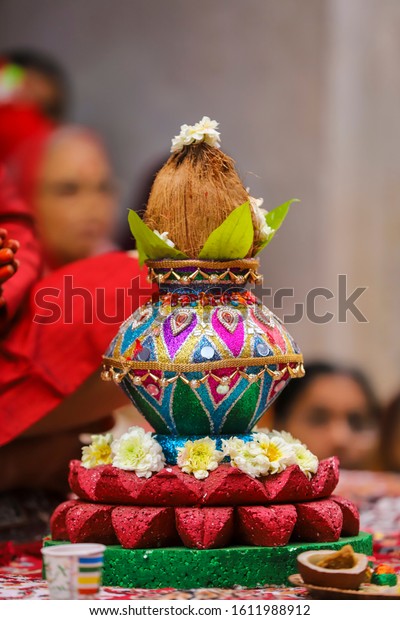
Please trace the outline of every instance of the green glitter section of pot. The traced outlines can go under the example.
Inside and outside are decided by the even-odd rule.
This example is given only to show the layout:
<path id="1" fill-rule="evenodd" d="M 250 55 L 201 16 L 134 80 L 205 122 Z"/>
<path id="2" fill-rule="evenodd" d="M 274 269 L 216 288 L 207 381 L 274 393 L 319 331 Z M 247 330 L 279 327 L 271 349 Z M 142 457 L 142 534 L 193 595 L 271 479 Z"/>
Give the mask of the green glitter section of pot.
<path id="1" fill-rule="evenodd" d="M 197 434 L 198 435 L 209 435 L 212 431 L 210 421 L 198 398 L 194 393 L 191 387 L 180 380 L 178 380 L 174 391 L 172 407 L 173 414 L 178 434 L 183 435 Z"/>
<path id="2" fill-rule="evenodd" d="M 233 434 L 244 433 L 248 431 L 249 426 L 253 413 L 256 409 L 260 391 L 260 386 L 258 382 L 248 387 L 240 398 L 231 409 L 221 429 L 221 434 Z"/>
<path id="3" fill-rule="evenodd" d="M 296 558 L 301 552 L 322 549 L 337 550 L 350 543 L 355 552 L 371 555 L 372 551 L 372 535 L 361 532 L 358 536 L 343 538 L 336 542 L 328 543 L 295 543 L 280 547 L 261 547 L 239 546 L 218 549 L 200 550 L 181 547 L 153 549 L 124 549 L 119 546 L 108 546 L 105 552 L 104 561 L 103 584 L 107 586 L 114 586 L 155 589 L 168 587 L 180 589 L 205 588 L 217 587 L 230 588 L 238 585 L 251 588 L 269 585 L 285 585 L 290 575 L 298 572 Z M 63 543 L 46 540 L 44 545 L 49 546 Z"/>

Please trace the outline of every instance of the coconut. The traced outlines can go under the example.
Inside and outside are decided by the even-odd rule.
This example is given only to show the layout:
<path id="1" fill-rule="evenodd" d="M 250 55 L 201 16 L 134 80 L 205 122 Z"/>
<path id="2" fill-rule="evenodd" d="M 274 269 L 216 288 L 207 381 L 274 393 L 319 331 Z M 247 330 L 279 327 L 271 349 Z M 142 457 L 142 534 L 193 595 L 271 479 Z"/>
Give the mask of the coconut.
<path id="1" fill-rule="evenodd" d="M 233 210 L 249 200 L 249 195 L 239 177 L 234 165 L 234 161 L 219 149 L 204 142 L 187 145 L 177 152 L 173 153 L 155 177 L 144 216 L 145 223 L 152 229 L 161 233 L 166 231 L 177 248 L 191 258 L 197 258 L 207 238 L 226 218 Z M 258 241 L 255 234 L 254 245 Z"/>

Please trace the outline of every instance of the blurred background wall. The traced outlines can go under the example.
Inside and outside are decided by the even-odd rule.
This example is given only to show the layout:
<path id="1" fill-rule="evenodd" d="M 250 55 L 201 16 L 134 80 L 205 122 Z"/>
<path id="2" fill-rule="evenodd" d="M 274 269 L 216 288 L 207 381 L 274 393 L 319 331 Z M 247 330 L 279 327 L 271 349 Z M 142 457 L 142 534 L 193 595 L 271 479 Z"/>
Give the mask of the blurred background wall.
<path id="1" fill-rule="evenodd" d="M 334 297 L 328 301 L 318 297 L 315 309 L 318 315 L 330 310 L 333 320 L 319 325 L 306 316 L 289 326 L 308 359 L 318 356 L 363 366 L 385 399 L 399 388 L 400 350 L 399 342 L 400 216 L 399 200 L 400 144 L 400 2 L 396 0 L 213 0 L 192 1 L 184 0 L 34 0 L 0 0 L 0 48 L 27 46 L 51 53 L 69 72 L 74 90 L 71 120 L 87 124 L 100 131 L 110 149 L 121 184 L 121 221 L 125 222 L 126 209 L 137 204 L 144 178 L 156 163 L 167 157 L 170 141 L 183 122 L 193 123 L 206 114 L 220 122 L 223 149 L 235 158 L 244 181 L 254 196 L 263 196 L 267 210 L 294 196 L 301 199 L 261 261 L 265 287 L 294 289 L 294 295 L 275 311 L 290 323 L 295 304 L 305 304 L 307 293 L 317 286 L 332 290 Z M 346 321 L 338 322 L 338 274 L 347 274 L 348 296 L 355 287 L 368 287 L 356 302 L 367 322 L 360 322 L 348 312 Z M 264 301 L 272 308 L 273 300 L 266 295 Z"/>

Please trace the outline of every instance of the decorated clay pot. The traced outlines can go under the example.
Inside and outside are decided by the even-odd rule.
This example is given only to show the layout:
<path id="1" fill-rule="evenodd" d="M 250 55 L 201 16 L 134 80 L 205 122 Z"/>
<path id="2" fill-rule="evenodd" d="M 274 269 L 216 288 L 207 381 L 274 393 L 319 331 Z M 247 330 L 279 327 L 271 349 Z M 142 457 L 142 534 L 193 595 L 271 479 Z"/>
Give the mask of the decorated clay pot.
<path id="1" fill-rule="evenodd" d="M 281 321 L 271 312 L 247 289 L 247 285 L 262 280 L 256 271 L 259 262 L 253 258 L 227 262 L 188 260 L 148 261 L 149 279 L 159 283 L 159 296 L 136 310 L 123 324 L 106 352 L 103 378 L 117 381 L 136 407 L 160 435 L 194 436 L 237 435 L 249 432 L 292 377 L 303 377 L 302 355 Z"/>

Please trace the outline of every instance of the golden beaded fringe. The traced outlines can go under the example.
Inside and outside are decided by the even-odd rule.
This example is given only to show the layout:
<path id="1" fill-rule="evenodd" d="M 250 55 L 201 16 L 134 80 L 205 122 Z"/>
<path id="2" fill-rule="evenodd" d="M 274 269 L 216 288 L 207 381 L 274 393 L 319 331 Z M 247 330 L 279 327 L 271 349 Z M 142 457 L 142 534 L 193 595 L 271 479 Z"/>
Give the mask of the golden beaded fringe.
<path id="1" fill-rule="evenodd" d="M 105 362 L 101 376 L 103 380 L 119 383 L 129 374 L 134 384 L 139 385 L 149 377 L 155 382 L 164 387 L 174 382 L 179 378 L 185 383 L 195 388 L 206 382 L 210 376 L 219 383 L 227 385 L 237 374 L 251 382 L 258 381 L 266 371 L 274 380 L 279 380 L 288 372 L 291 378 L 302 378 L 305 373 L 302 355 L 296 354 L 293 355 L 270 356 L 267 364 L 263 365 L 258 373 L 247 373 L 239 368 L 246 366 L 261 366 L 259 358 L 246 358 L 231 360 L 219 360 L 215 362 L 188 364 L 153 362 L 135 362 L 122 360 L 113 360 L 109 358 L 104 358 Z M 211 371 L 215 368 L 230 368 L 237 367 L 230 375 L 220 377 Z M 174 376 L 169 378 L 156 376 L 151 370 L 172 371 L 177 372 Z M 188 372 L 199 372 L 203 372 L 203 377 L 199 379 L 189 379 L 183 375 Z M 285 364 L 284 369 L 272 370 L 269 366 L 277 364 Z M 134 374 L 133 369 L 143 369 L 148 371 L 143 375 Z M 296 363 L 295 367 L 291 367 L 290 363 Z"/>

